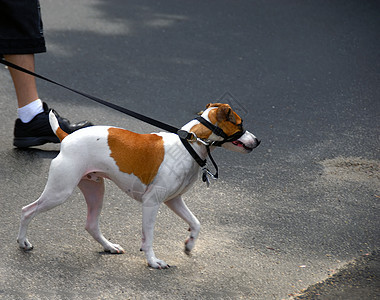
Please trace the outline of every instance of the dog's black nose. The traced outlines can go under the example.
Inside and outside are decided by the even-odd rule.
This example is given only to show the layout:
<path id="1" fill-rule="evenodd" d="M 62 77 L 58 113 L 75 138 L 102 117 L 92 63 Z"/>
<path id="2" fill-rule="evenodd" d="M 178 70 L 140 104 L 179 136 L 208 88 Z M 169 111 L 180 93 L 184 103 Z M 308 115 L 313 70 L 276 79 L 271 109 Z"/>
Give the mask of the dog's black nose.
<path id="1" fill-rule="evenodd" d="M 260 144 L 261 142 L 262 141 L 256 138 L 255 139 L 255 147 L 258 147 Z"/>

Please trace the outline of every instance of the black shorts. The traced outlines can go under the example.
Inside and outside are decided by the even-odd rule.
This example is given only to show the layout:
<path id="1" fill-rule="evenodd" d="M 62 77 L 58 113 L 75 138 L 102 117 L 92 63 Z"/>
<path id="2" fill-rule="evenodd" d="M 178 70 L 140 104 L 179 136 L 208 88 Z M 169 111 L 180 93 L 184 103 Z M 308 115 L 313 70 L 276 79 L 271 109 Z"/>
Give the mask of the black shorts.
<path id="1" fill-rule="evenodd" d="M 46 52 L 45 42 L 41 17 L 39 0 L 0 0 L 0 54 L 29 54 Z"/>

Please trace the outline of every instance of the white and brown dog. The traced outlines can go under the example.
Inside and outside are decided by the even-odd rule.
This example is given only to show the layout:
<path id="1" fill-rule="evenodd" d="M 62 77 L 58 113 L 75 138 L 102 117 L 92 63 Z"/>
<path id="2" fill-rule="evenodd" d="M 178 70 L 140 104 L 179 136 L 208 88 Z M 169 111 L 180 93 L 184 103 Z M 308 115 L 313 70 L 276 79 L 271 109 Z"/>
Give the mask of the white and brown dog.
<path id="1" fill-rule="evenodd" d="M 26 237 L 28 225 L 38 213 L 47 211 L 65 202 L 77 185 L 82 191 L 88 206 L 86 229 L 109 253 L 125 253 L 120 245 L 111 243 L 102 234 L 99 228 L 99 218 L 102 207 L 104 192 L 104 177 L 112 180 L 116 185 L 130 196 L 143 204 L 142 229 L 142 243 L 141 250 L 145 252 L 148 265 L 154 268 L 169 268 L 168 264 L 156 257 L 152 248 L 155 219 L 161 203 L 165 204 L 190 225 L 190 236 L 185 243 L 185 249 L 187 253 L 193 249 L 200 230 L 200 223 L 188 208 L 181 197 L 197 179 L 200 167 L 182 144 L 178 135 L 171 133 L 138 134 L 124 129 L 106 126 L 96 126 L 84 128 L 69 135 L 62 131 L 53 112 L 50 112 L 50 123 L 53 130 L 62 142 L 60 153 L 51 163 L 48 180 L 44 190 L 39 199 L 23 208 L 18 239 L 19 246 L 25 250 L 31 250 L 33 247 Z M 226 104 L 207 104 L 207 106 L 201 117 L 218 127 L 230 138 L 240 132 L 238 139 L 225 142 L 222 146 L 227 149 L 242 153 L 248 153 L 260 143 L 254 135 L 242 129 L 242 119 Z M 195 134 L 199 141 L 189 142 L 202 160 L 208 156 L 205 144 L 224 140 L 197 120 L 192 120 L 181 129 Z"/>

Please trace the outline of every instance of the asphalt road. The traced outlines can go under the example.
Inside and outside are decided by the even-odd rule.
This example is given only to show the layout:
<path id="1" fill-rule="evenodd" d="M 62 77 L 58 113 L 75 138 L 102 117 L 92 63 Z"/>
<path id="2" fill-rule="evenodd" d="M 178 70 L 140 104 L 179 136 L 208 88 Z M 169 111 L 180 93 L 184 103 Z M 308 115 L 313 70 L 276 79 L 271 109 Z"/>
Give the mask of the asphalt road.
<path id="1" fill-rule="evenodd" d="M 9 74 L 3 67 L 0 71 L 1 134 L 0 139 L 0 299 L 165 299 L 222 298 L 285 299 L 300 295 L 308 288 L 304 297 L 328 299 L 330 294 L 343 299 L 372 299 L 380 296 L 378 258 L 379 240 L 380 160 L 379 119 L 380 111 L 379 2 L 355 0 L 337 1 L 169 1 L 41 0 L 48 53 L 37 55 L 37 71 L 60 82 L 176 126 L 186 123 L 210 101 L 229 102 L 243 117 L 246 128 L 263 140 L 260 146 L 247 156 L 218 149 L 214 156 L 219 165 L 221 178 L 208 189 L 200 180 L 185 196 L 185 201 L 202 223 L 200 238 L 191 257 L 183 254 L 183 243 L 187 235 L 186 224 L 163 206 L 156 224 L 154 245 L 157 256 L 175 267 L 159 271 L 149 269 L 140 250 L 141 214 L 140 204 L 128 198 L 111 183 L 107 183 L 106 197 L 101 223 L 104 234 L 127 251 L 122 255 L 107 255 L 84 230 L 86 206 L 78 189 L 64 205 L 36 218 L 30 226 L 29 237 L 35 248 L 32 252 L 25 253 L 19 250 L 16 241 L 21 207 L 35 200 L 44 188 L 50 162 L 58 153 L 60 145 L 47 145 L 26 151 L 12 148 L 16 101 Z M 96 124 L 120 126 L 138 132 L 151 132 L 157 129 L 45 82 L 38 81 L 40 97 L 61 114 L 73 121 L 88 119 Z M 324 284 L 342 287 L 341 296 L 322 288 Z M 339 278 L 350 278 L 343 287 Z"/>

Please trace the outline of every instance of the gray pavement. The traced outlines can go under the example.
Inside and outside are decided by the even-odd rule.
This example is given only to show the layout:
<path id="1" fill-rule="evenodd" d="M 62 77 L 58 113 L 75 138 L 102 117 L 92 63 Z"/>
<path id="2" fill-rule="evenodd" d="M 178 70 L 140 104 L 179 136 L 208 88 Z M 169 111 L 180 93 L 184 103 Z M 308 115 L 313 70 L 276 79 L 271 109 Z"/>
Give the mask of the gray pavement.
<path id="1" fill-rule="evenodd" d="M 183 254 L 183 243 L 187 235 L 186 225 L 165 207 L 160 210 L 155 231 L 155 253 L 175 268 L 159 271 L 149 269 L 140 250 L 141 205 L 128 197 L 108 182 L 101 224 L 102 230 L 108 238 L 122 245 L 127 252 L 122 255 L 107 255 L 84 230 L 86 206 L 78 189 L 64 205 L 36 218 L 30 226 L 29 237 L 35 248 L 32 252 L 25 253 L 19 250 L 16 241 L 21 207 L 37 199 L 45 185 L 50 162 L 58 153 L 60 145 L 47 145 L 25 151 L 12 148 L 16 103 L 8 70 L 0 69 L 1 136 L 0 151 L 0 299 L 168 299 L 220 298 L 285 299 L 306 293 L 304 297 L 320 299 L 370 299 L 379 297 L 379 285 L 376 279 L 366 286 L 354 268 L 364 266 L 370 279 L 379 278 L 378 260 L 379 238 L 380 161 L 379 118 L 380 111 L 379 2 L 375 1 L 152 1 L 111 1 L 99 0 L 41 1 L 48 52 L 37 56 L 37 71 L 60 82 L 176 126 L 186 123 L 209 102 L 218 101 L 227 91 L 231 96 L 223 97 L 242 113 L 246 128 L 262 139 L 262 144 L 249 155 L 241 155 L 221 149 L 214 154 L 221 170 L 220 179 L 207 190 L 201 180 L 185 196 L 185 201 L 202 223 L 201 236 L 191 257 Z M 71 121 L 89 119 L 97 124 L 119 126 L 138 132 L 151 132 L 157 129 L 47 83 L 38 81 L 40 97 Z M 314 289 L 317 282 L 338 286 L 340 278 L 357 278 L 358 294 L 344 286 L 345 295 L 332 294 L 331 290 Z"/>

